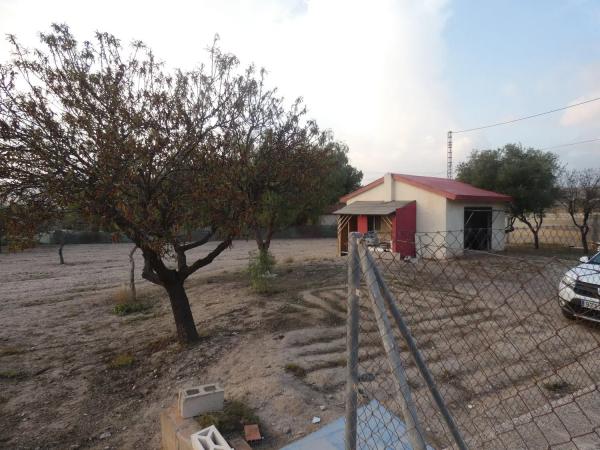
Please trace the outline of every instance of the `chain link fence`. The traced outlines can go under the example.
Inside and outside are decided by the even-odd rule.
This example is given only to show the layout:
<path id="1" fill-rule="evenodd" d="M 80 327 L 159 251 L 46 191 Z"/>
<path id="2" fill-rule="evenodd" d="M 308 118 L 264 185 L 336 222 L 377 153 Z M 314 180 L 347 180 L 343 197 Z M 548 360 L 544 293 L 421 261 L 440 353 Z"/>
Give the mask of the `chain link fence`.
<path id="1" fill-rule="evenodd" d="M 469 448 L 474 449 L 600 449 L 600 328 L 596 322 L 600 320 L 600 255 L 585 263 L 579 260 L 582 253 L 570 231 L 556 229 L 550 247 L 547 234 L 537 249 L 533 249 L 531 235 L 520 232 L 508 235 L 502 230 L 471 229 L 434 233 L 399 234 L 405 241 L 397 248 L 413 249 L 413 254 L 392 253 L 389 245 L 381 246 L 386 236 L 378 236 L 377 243 L 356 233 L 350 235 L 348 262 L 348 347 L 346 448 L 379 449 Z"/>

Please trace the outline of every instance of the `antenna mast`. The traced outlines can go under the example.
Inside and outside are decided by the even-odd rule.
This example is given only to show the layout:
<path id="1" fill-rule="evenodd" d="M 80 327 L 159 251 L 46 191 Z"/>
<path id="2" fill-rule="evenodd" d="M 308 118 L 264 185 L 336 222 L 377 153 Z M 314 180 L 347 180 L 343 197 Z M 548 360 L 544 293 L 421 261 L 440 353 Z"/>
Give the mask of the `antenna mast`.
<path id="1" fill-rule="evenodd" d="M 447 138 L 447 177 L 448 179 L 452 179 L 453 175 L 452 162 L 452 131 L 448 131 Z"/>

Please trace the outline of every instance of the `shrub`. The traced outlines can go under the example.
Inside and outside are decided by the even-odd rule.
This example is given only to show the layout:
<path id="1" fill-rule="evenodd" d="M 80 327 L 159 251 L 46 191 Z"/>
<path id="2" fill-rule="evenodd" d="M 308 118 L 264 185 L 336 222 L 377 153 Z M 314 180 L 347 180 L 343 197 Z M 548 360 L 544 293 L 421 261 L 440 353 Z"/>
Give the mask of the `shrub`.
<path id="1" fill-rule="evenodd" d="M 113 312 L 118 315 L 125 315 L 144 311 L 150 308 L 152 306 L 147 303 L 135 300 L 132 298 L 132 294 L 130 289 L 124 286 L 113 293 L 111 298 L 115 305 L 113 309 Z"/>
<path id="2" fill-rule="evenodd" d="M 125 315 L 133 313 L 140 312 L 146 310 L 151 307 L 145 303 L 135 302 L 133 303 L 124 303 L 115 305 L 113 310 L 115 314 L 120 315 Z"/>
<path id="3" fill-rule="evenodd" d="M 275 267 L 276 261 L 272 254 L 267 250 L 262 250 L 257 253 L 251 253 L 248 268 L 248 272 L 250 279 L 251 286 L 257 293 L 267 293 L 271 291 L 270 281 L 273 277 L 272 269 Z"/>
<path id="4" fill-rule="evenodd" d="M 243 432 L 243 425 L 252 424 L 259 424 L 259 418 L 249 406 L 243 402 L 238 400 L 225 401 L 223 411 L 212 412 L 198 416 L 197 420 L 201 427 L 205 428 L 212 425 L 216 426 L 222 433 Z"/>

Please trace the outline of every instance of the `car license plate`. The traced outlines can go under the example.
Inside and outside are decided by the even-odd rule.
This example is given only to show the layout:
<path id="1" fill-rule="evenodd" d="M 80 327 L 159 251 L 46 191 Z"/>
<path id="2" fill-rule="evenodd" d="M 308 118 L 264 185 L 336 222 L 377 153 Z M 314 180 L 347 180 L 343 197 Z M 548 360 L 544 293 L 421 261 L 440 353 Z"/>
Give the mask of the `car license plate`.
<path id="1" fill-rule="evenodd" d="M 600 311 L 600 303 L 592 301 L 586 300 L 581 300 L 581 305 L 582 307 L 594 310 Z"/>

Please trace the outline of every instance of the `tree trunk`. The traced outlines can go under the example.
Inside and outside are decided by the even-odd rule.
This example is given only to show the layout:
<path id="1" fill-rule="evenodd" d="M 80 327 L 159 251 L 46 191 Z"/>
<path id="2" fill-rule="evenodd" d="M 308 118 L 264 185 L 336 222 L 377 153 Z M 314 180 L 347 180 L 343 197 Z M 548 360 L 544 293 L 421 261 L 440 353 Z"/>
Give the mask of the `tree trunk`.
<path id="1" fill-rule="evenodd" d="M 587 236 L 589 229 L 587 226 L 582 226 L 584 227 L 580 227 L 581 239 L 583 250 L 584 255 L 589 255 L 589 248 L 587 240 Z"/>
<path id="2" fill-rule="evenodd" d="M 268 250 L 268 245 L 263 238 L 262 232 L 258 226 L 255 226 L 255 241 L 256 241 L 259 252 L 260 253 L 264 251 Z"/>
<path id="3" fill-rule="evenodd" d="M 130 266 L 130 289 L 131 301 L 135 302 L 136 301 L 136 297 L 135 274 L 135 261 L 133 256 L 138 246 L 134 245 L 133 249 L 131 250 L 129 254 Z"/>
<path id="4" fill-rule="evenodd" d="M 63 240 L 61 240 L 59 247 L 58 253 L 59 255 L 59 261 L 61 265 L 65 264 L 64 258 L 63 255 L 63 249 L 64 245 L 65 245 Z"/>
<path id="5" fill-rule="evenodd" d="M 271 241 L 274 233 L 274 227 L 271 225 L 269 225 L 264 243 L 264 248 L 267 252 L 269 250 Z"/>
<path id="6" fill-rule="evenodd" d="M 186 292 L 184 287 L 183 282 L 177 281 L 169 284 L 165 284 L 165 288 L 169 296 L 177 331 L 178 341 L 182 344 L 187 344 L 195 342 L 199 340 L 199 336 L 196 328 Z"/>
<path id="7" fill-rule="evenodd" d="M 525 216 L 519 216 L 518 218 L 521 222 L 525 223 L 532 233 L 533 235 L 534 247 L 535 249 L 539 249 L 539 238 L 538 234 L 541 227 L 542 222 L 543 218 L 539 221 L 535 220 L 535 225 L 537 226 L 533 226 L 531 222 L 527 220 Z"/>

